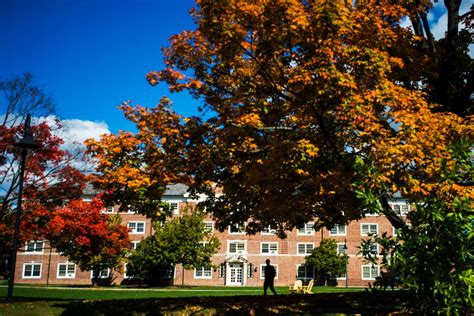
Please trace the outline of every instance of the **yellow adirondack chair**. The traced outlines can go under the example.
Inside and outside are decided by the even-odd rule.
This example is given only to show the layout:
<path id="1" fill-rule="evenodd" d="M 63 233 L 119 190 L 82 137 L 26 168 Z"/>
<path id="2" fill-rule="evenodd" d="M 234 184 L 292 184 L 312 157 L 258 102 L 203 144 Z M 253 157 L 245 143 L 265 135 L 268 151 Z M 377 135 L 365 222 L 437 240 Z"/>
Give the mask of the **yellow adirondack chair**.
<path id="1" fill-rule="evenodd" d="M 289 292 L 292 293 L 301 293 L 303 286 L 302 281 L 300 280 L 295 280 L 294 284 L 292 287 L 290 284 L 289 288 Z"/>
<path id="2" fill-rule="evenodd" d="M 314 284 L 314 280 L 313 279 L 311 280 L 310 281 L 307 286 L 303 286 L 302 289 L 301 293 L 306 294 L 313 294 L 312 289 Z"/>

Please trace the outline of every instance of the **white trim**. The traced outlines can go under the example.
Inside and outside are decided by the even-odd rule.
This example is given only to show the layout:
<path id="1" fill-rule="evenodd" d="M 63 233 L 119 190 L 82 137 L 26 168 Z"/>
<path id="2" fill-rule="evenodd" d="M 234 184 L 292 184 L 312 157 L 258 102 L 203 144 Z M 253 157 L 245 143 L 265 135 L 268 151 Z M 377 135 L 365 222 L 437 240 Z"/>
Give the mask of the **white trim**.
<path id="1" fill-rule="evenodd" d="M 279 243 L 277 242 L 261 242 L 260 245 L 260 254 L 265 255 L 277 255 L 279 252 Z M 263 245 L 266 244 L 268 245 L 268 252 L 264 252 L 263 249 Z M 271 245 L 276 245 L 276 250 L 271 250 Z"/>
<path id="2" fill-rule="evenodd" d="M 59 262 L 57 265 L 56 277 L 59 279 L 71 279 L 75 278 L 76 270 L 76 266 L 74 263 L 70 262 Z M 65 265 L 66 267 L 64 276 L 60 276 L 60 266 L 62 266 Z M 68 268 L 72 265 L 73 267 L 73 272 L 68 272 L 69 270 Z"/>
<path id="3" fill-rule="evenodd" d="M 226 253 L 229 255 L 246 255 L 248 251 L 247 250 L 247 241 L 245 240 L 227 240 L 227 248 Z M 236 247 L 236 252 L 231 252 L 230 249 L 230 244 L 234 244 L 232 243 L 244 244 L 244 250 L 239 250 L 237 245 Z"/>
<path id="4" fill-rule="evenodd" d="M 312 250 L 314 250 L 314 243 L 308 242 L 298 242 L 297 245 L 296 252 L 298 256 L 306 256 L 311 254 Z M 300 253 L 299 248 L 300 245 L 305 245 L 305 253 Z M 308 249 L 308 245 L 311 245 L 312 247 L 311 252 L 308 253 L 307 251 Z"/>
<path id="5" fill-rule="evenodd" d="M 41 278 L 42 270 L 42 263 L 28 262 L 30 263 L 25 263 L 23 264 L 22 277 L 24 279 L 39 279 Z M 26 270 L 26 266 L 31 266 L 31 275 L 27 276 L 25 274 Z M 38 276 L 34 276 L 33 274 L 35 270 L 34 268 L 35 266 L 39 266 L 39 274 Z"/>
<path id="6" fill-rule="evenodd" d="M 127 224 L 127 229 L 128 227 L 129 234 L 145 234 L 145 231 L 146 225 L 145 221 L 129 221 Z M 141 224 L 139 223 L 143 223 L 143 231 L 138 231 L 138 224 Z M 134 223 L 135 224 L 135 228 L 130 228 L 130 223 Z"/>
<path id="7" fill-rule="evenodd" d="M 380 269 L 378 265 L 374 265 L 370 264 L 371 265 L 362 265 L 361 268 L 361 276 L 362 280 L 375 280 L 376 277 L 380 275 Z M 368 268 L 369 270 L 370 277 L 364 277 L 364 268 Z M 374 277 L 372 274 L 373 271 L 372 270 L 373 268 L 376 269 L 376 274 Z"/>
<path id="8" fill-rule="evenodd" d="M 378 234 L 378 224 L 376 223 L 361 223 L 360 226 L 360 235 L 363 236 L 368 236 L 368 234 Z M 371 229 L 374 224 L 376 228 L 375 232 L 372 232 Z M 367 226 L 367 233 L 364 233 L 364 231 L 363 226 Z"/>
<path id="9" fill-rule="evenodd" d="M 109 268 L 101 268 L 101 270 L 99 270 L 99 274 L 98 279 L 106 279 L 110 277 L 111 273 L 111 269 Z M 100 273 L 107 269 L 107 275 L 105 276 Z M 94 270 L 91 270 L 91 279 L 95 278 L 94 277 Z"/>
<path id="10" fill-rule="evenodd" d="M 307 222 L 309 223 L 305 223 L 303 227 L 297 228 L 297 235 L 300 236 L 313 236 L 314 234 L 314 223 L 312 222 Z M 300 231 L 303 230 L 303 232 Z"/>
<path id="11" fill-rule="evenodd" d="M 229 235 L 244 235 L 245 233 L 246 223 L 242 223 L 244 224 L 237 224 L 229 225 L 228 227 L 228 231 Z M 233 227 L 236 229 L 238 229 L 238 231 L 234 232 L 231 231 Z"/>
<path id="12" fill-rule="evenodd" d="M 347 234 L 347 225 L 341 225 L 337 224 L 331 229 L 329 229 L 329 235 L 332 236 L 346 236 Z M 331 232 L 332 229 L 336 229 L 336 233 Z M 341 231 L 343 227 L 343 232 L 341 232 Z"/>
<path id="13" fill-rule="evenodd" d="M 194 278 L 197 279 L 212 279 L 212 267 L 198 267 L 194 269 Z M 196 275 L 198 269 L 200 269 L 202 274 L 201 276 Z M 204 271 L 209 271 L 210 273 L 210 275 L 204 275 L 207 273 Z"/>
<path id="14" fill-rule="evenodd" d="M 24 252 L 26 254 L 43 254 L 44 252 L 45 245 L 45 241 L 41 240 L 32 240 L 25 243 Z M 29 244 L 33 244 L 33 250 L 28 250 L 28 245 L 31 245 Z M 40 244 L 41 242 L 41 250 L 37 250 L 39 242 Z"/>
<path id="15" fill-rule="evenodd" d="M 260 271 L 259 276 L 261 280 L 265 279 L 264 274 L 264 267 L 267 265 L 265 264 L 260 264 Z M 278 278 L 279 273 L 278 264 L 271 264 L 275 269 L 276 273 L 275 278 L 276 281 Z"/>

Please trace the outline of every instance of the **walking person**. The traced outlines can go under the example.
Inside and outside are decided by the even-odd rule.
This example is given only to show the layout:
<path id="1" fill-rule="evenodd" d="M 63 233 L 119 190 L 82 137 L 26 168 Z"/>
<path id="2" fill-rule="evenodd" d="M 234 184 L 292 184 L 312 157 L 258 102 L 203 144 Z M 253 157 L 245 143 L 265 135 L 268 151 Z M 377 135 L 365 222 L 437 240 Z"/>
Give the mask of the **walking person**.
<path id="1" fill-rule="evenodd" d="M 264 268 L 264 295 L 267 295 L 267 289 L 270 288 L 270 289 L 274 295 L 278 295 L 277 294 L 274 288 L 274 279 L 276 275 L 276 271 L 274 266 L 270 265 L 270 261 L 268 258 L 266 261 L 266 265 Z"/>

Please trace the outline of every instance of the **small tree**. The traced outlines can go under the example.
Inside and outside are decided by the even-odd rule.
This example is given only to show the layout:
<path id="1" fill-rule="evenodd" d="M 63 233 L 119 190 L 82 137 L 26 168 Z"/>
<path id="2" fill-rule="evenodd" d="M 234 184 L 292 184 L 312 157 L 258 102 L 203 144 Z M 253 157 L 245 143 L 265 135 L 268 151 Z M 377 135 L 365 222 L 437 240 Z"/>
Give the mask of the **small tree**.
<path id="1" fill-rule="evenodd" d="M 91 270 L 94 272 L 93 285 L 97 283 L 100 270 L 106 268 L 116 268 L 124 258 L 125 252 L 129 245 L 128 232 L 126 227 L 120 224 L 120 218 L 102 214 L 103 204 L 96 199 L 91 202 L 87 202 L 80 200 L 75 200 L 70 202 L 67 206 L 57 211 L 55 215 L 46 227 L 46 237 L 59 252 L 70 260 L 78 264 L 82 271 Z"/>
<path id="2" fill-rule="evenodd" d="M 205 230 L 205 226 L 203 220 L 203 214 L 196 212 L 192 212 L 163 223 L 157 223 L 155 226 L 155 233 L 141 242 L 138 248 L 129 258 L 130 262 L 127 274 L 141 278 L 150 284 L 155 284 L 160 281 L 171 267 L 182 263 L 184 275 L 184 269 L 192 269 L 198 267 L 206 266 L 207 267 L 211 265 L 211 258 L 216 252 L 220 244 L 217 237 L 213 236 L 211 232 Z"/>
<path id="3" fill-rule="evenodd" d="M 320 246 L 315 248 L 310 255 L 305 258 L 305 264 L 314 268 L 317 274 L 321 276 L 326 286 L 327 280 L 330 274 L 340 274 L 346 272 L 346 268 L 348 257 L 346 254 L 338 254 L 336 241 L 332 239 L 322 239 Z"/>

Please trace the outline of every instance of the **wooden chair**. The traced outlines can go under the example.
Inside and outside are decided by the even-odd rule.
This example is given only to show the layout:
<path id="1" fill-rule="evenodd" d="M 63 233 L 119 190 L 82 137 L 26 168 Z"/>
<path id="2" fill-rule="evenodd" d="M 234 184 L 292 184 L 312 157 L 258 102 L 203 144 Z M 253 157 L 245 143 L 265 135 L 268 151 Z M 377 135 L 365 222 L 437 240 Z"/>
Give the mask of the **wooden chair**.
<path id="1" fill-rule="evenodd" d="M 292 287 L 290 284 L 289 288 L 289 292 L 292 293 L 297 293 L 295 294 L 301 293 L 303 286 L 302 281 L 300 280 L 295 280 L 294 284 Z"/>
<path id="2" fill-rule="evenodd" d="M 312 289 L 314 284 L 314 280 L 313 279 L 311 280 L 310 281 L 307 286 L 303 286 L 301 292 L 301 293 L 306 294 L 313 294 Z"/>

